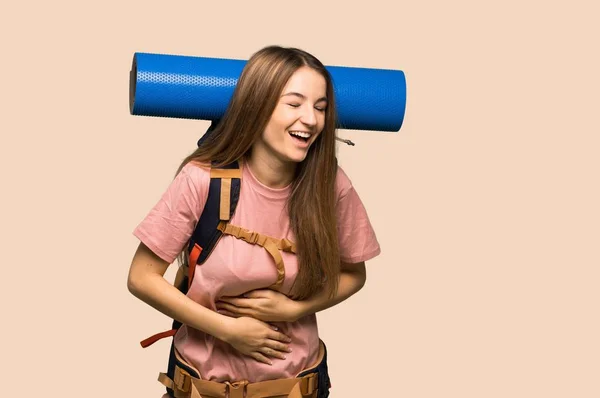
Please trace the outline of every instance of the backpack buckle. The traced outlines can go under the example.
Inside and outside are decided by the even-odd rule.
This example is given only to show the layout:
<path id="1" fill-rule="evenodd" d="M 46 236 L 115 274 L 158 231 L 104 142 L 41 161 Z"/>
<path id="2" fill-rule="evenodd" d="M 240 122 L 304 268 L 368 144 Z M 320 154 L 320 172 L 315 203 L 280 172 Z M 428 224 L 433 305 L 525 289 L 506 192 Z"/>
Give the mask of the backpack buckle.
<path id="1" fill-rule="evenodd" d="M 242 381 L 238 381 L 233 383 L 229 382 L 225 382 L 226 386 L 226 395 L 230 398 L 244 398 L 246 394 L 247 386 L 250 383 L 246 380 Z"/>
<path id="2" fill-rule="evenodd" d="M 182 392 L 186 393 L 190 391 L 191 387 L 191 375 L 181 368 L 177 368 L 173 378 L 173 384 L 176 389 Z"/>
<path id="3" fill-rule="evenodd" d="M 260 234 L 256 233 L 258 232 L 251 231 L 253 232 L 250 232 L 247 238 L 247 240 L 249 243 L 256 244 L 258 243 L 258 241 Z"/>

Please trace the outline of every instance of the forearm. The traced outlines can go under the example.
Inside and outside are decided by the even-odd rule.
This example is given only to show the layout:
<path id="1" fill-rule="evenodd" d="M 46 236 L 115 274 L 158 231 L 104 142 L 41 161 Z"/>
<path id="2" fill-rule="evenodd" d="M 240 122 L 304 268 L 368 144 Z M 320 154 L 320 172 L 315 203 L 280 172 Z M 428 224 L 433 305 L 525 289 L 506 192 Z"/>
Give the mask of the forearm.
<path id="1" fill-rule="evenodd" d="M 364 263 L 363 265 L 351 270 L 342 270 L 339 277 L 339 283 L 337 291 L 335 295 L 331 297 L 324 291 L 308 299 L 296 302 L 300 305 L 300 317 L 319 312 L 341 303 L 359 291 L 364 286 L 366 279 L 366 272 L 364 268 Z"/>
<path id="2" fill-rule="evenodd" d="M 138 280 L 134 283 L 128 285 L 130 291 L 133 295 L 167 316 L 191 327 L 211 335 L 221 340 L 227 341 L 227 323 L 229 318 L 207 308 L 195 302 L 185 295 L 160 275 L 156 274 L 148 274 Z"/>

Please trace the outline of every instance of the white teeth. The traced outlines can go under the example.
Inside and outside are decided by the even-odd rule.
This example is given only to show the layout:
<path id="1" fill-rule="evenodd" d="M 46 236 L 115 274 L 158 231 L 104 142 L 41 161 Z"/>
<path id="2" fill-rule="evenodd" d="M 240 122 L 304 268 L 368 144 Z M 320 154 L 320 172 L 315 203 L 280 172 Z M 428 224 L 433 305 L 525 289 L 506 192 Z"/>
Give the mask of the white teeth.
<path id="1" fill-rule="evenodd" d="M 291 131 L 290 134 L 304 138 L 309 138 L 310 136 L 310 134 L 308 133 L 297 131 Z"/>

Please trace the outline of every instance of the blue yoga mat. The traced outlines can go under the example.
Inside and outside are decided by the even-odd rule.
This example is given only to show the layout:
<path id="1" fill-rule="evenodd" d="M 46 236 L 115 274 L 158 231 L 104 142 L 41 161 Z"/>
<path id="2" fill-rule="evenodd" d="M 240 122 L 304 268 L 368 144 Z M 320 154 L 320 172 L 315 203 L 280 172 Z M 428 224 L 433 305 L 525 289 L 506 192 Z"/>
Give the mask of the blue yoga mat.
<path id="1" fill-rule="evenodd" d="M 241 72 L 247 61 L 243 60 L 146 53 L 138 52 L 134 54 L 130 79 L 130 113 L 135 115 L 210 120 L 220 119 L 226 110 Z M 361 130 L 388 131 L 399 131 L 403 123 L 406 104 L 406 84 L 404 72 L 398 70 L 351 67 L 341 66 L 326 66 L 332 76 L 338 110 L 338 128 Z"/>

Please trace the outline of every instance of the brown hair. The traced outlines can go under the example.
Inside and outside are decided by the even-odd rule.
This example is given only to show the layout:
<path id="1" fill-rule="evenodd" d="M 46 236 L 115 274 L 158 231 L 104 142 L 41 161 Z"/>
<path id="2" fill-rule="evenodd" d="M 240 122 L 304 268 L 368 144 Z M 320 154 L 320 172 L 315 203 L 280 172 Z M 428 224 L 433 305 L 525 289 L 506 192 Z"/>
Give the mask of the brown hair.
<path id="1" fill-rule="evenodd" d="M 326 80 L 328 105 L 325 111 L 325 126 L 312 145 L 304 161 L 298 164 L 287 205 L 291 228 L 295 236 L 299 269 L 292 291 L 294 299 L 304 299 L 324 289 L 332 296 L 337 292 L 340 263 L 336 216 L 335 180 L 337 169 L 335 134 L 337 117 L 332 82 L 329 72 L 317 58 L 300 49 L 268 46 L 255 53 L 247 62 L 237 83 L 227 110 L 215 128 L 195 151 L 184 159 L 177 171 L 178 174 L 186 163 L 193 161 L 208 165 L 212 161 L 221 166 L 248 156 L 254 143 L 260 138 L 268 123 L 278 101 L 280 95 L 292 74 L 303 65 L 318 71 Z"/>

